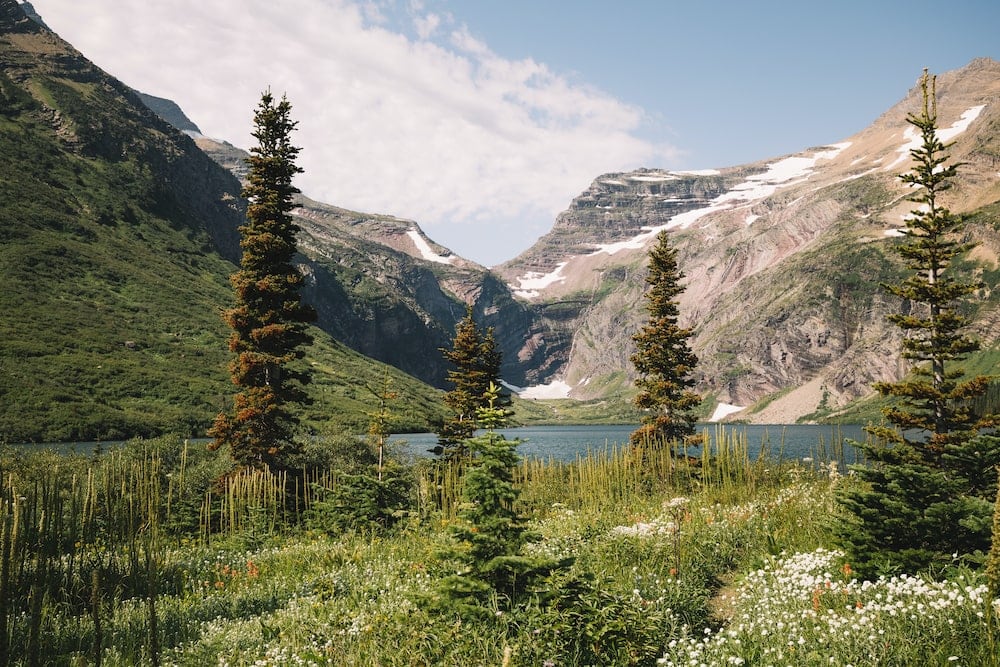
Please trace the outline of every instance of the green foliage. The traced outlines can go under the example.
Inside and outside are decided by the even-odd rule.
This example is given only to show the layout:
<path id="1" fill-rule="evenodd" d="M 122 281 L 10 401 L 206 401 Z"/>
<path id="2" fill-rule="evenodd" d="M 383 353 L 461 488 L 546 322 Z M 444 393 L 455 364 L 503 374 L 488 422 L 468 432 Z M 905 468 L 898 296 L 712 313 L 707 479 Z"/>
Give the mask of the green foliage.
<path id="1" fill-rule="evenodd" d="M 968 493 L 962 481 L 938 469 L 917 463 L 901 463 L 873 468 L 862 474 L 866 486 L 846 490 L 839 503 L 849 514 L 848 524 L 841 528 L 841 543 L 848 549 L 857 571 L 872 574 L 893 574 L 927 569 L 940 570 L 953 565 L 960 558 L 973 564 L 981 563 L 990 544 L 989 523 L 993 508 L 991 503 Z"/>
<path id="2" fill-rule="evenodd" d="M 546 580 L 545 586 L 549 593 L 547 601 L 524 615 L 523 623 L 531 633 L 532 641 L 523 646 L 518 664 L 556 664 L 579 665 L 619 665 L 654 664 L 663 647 L 663 638 L 678 633 L 681 624 L 673 609 L 657 600 L 646 598 L 654 591 L 618 592 L 610 581 L 601 581 L 576 571 L 560 571 Z M 559 662 L 552 660 L 552 656 L 559 656 Z"/>
<path id="3" fill-rule="evenodd" d="M 998 486 L 997 494 L 994 500 L 992 523 L 992 543 L 987 559 L 986 568 L 987 600 L 1000 599 L 1000 486 Z M 987 609 L 986 619 L 988 634 L 988 646 L 994 656 L 1000 654 L 1000 610 L 990 604 Z"/>
<path id="4" fill-rule="evenodd" d="M 349 531 L 369 532 L 386 530 L 394 527 L 408 516 L 411 505 L 412 476 L 407 469 L 390 465 L 380 477 L 369 472 L 358 474 L 338 474 L 333 490 L 329 490 L 319 485 L 314 485 L 313 492 L 318 495 L 306 517 L 306 528 L 323 531 L 331 535 L 337 535 Z"/>
<path id="5" fill-rule="evenodd" d="M 463 503 L 458 512 L 458 520 L 449 530 L 460 545 L 457 555 L 464 567 L 463 571 L 442 581 L 442 608 L 455 610 L 460 616 L 483 615 L 490 600 L 495 598 L 502 609 L 508 609 L 533 592 L 541 576 L 567 563 L 533 558 L 522 553 L 522 549 L 531 538 L 525 517 L 521 516 L 516 506 L 519 492 L 514 483 L 514 470 L 520 458 L 516 451 L 518 441 L 508 441 L 494 430 L 503 427 L 506 421 L 506 411 L 499 406 L 500 390 L 491 382 L 486 391 L 487 406 L 477 409 L 477 422 L 487 429 L 485 434 L 467 441 L 473 458 L 463 478 Z"/>
<path id="6" fill-rule="evenodd" d="M 732 484 L 713 473 L 692 479 L 659 466 L 655 485 L 631 486 L 620 471 L 638 467 L 623 450 L 604 464 L 520 463 L 512 478 L 520 530 L 507 533 L 510 545 L 520 544 L 517 560 L 502 556 L 496 564 L 525 575 L 524 593 L 514 601 L 492 589 L 488 581 L 467 576 L 473 567 L 455 547 L 450 521 L 405 519 L 389 530 L 344 532 L 331 524 L 305 527 L 288 520 L 245 522 L 224 534 L 215 532 L 215 516 L 264 507 L 279 491 L 280 477 L 258 470 L 241 472 L 245 484 L 212 489 L 224 458 L 168 439 L 137 443 L 94 457 L 0 450 L 0 614 L 9 664 L 27 664 L 32 651 L 52 663 L 150 664 L 157 652 L 164 664 L 329 664 L 655 665 L 660 662 L 723 664 L 728 656 L 741 656 L 749 663 L 776 656 L 795 664 L 817 662 L 894 664 L 895 657 L 931 656 L 942 663 L 955 654 L 968 664 L 990 664 L 981 576 L 960 568 L 949 570 L 946 582 L 900 578 L 863 583 L 850 578 L 850 566 L 819 547 L 828 541 L 834 489 L 857 479 L 775 462 L 730 461 Z M 305 450 L 303 463 L 320 466 L 358 458 L 359 439 L 344 438 Z M 201 497 L 206 504 L 194 516 L 213 517 L 205 527 L 176 520 L 182 497 Z M 801 654 L 800 634 L 824 655 Z M 446 604 L 441 591 L 453 583 L 457 598 Z M 498 426 L 504 414 L 496 410 L 483 421 Z M 373 455 L 350 475 L 372 471 Z M 314 511 L 331 497 L 312 497 Z M 325 490 L 337 488 L 329 478 L 319 483 Z M 843 632 L 854 619 L 864 626 Z M 498 570 L 480 567 L 485 578 Z"/>
<path id="7" fill-rule="evenodd" d="M 365 533 L 384 532 L 409 516 L 413 502 L 412 493 L 414 485 L 413 470 L 400 464 L 392 458 L 386 459 L 371 445 L 348 433 L 320 438 L 311 438 L 303 444 L 301 451 L 305 456 L 295 462 L 296 467 L 308 470 L 336 471 L 323 482 L 312 483 L 310 504 L 304 515 L 304 528 L 324 532 L 333 536 L 352 531 Z"/>
<path id="8" fill-rule="evenodd" d="M 234 268 L 222 255 L 236 255 L 236 229 L 244 212 L 237 181 L 200 151 L 190 139 L 166 126 L 132 99 L 133 93 L 68 52 L 40 61 L 6 43 L 0 46 L 6 67 L 0 77 L 3 98 L 11 103 L 0 107 L 0 278 L 5 286 L 0 295 L 0 439 L 11 442 L 106 441 L 174 433 L 201 437 L 228 400 L 226 329 L 217 312 L 233 298 L 228 279 Z M 372 363 L 312 328 L 316 340 L 299 370 L 314 370 L 314 383 L 307 389 L 315 404 L 295 408 L 305 425 L 314 430 L 349 427 L 364 432 L 370 399 L 355 392 L 356 378 L 380 373 Z M 404 394 L 393 429 L 427 431 L 441 411 L 437 392 L 394 370 L 389 371 Z M 78 129 L 92 125 L 82 139 Z"/>
<path id="9" fill-rule="evenodd" d="M 983 375 L 963 380 L 963 370 L 956 365 L 980 346 L 961 331 L 969 323 L 961 308 L 979 285 L 955 277 L 955 259 L 972 246 L 956 240 L 964 222 L 939 203 L 940 194 L 948 189 L 959 165 L 948 164 L 947 147 L 937 139 L 935 80 L 925 73 L 922 80 L 923 104 L 920 114 L 911 114 L 907 119 L 922 135 L 922 146 L 912 150 L 914 169 L 900 178 L 916 190 L 910 199 L 919 205 L 907 220 L 907 236 L 897 249 L 911 271 L 906 278 L 885 288 L 911 306 L 905 312 L 888 317 L 905 333 L 902 356 L 918 364 L 904 381 L 879 383 L 874 386 L 881 394 L 901 399 L 882 410 L 889 424 L 869 427 L 876 440 L 862 446 L 871 464 L 856 469 L 865 486 L 846 488 L 839 501 L 850 517 L 838 530 L 840 539 L 862 572 L 914 571 L 928 567 L 942 567 L 959 557 L 982 561 L 990 540 L 989 521 L 1000 459 L 997 439 L 976 436 L 981 430 L 997 424 L 993 416 L 973 413 L 974 399 L 985 394 L 990 380 Z"/>
<path id="10" fill-rule="evenodd" d="M 670 246 L 668 233 L 664 231 L 659 234 L 657 244 L 650 253 L 649 272 L 647 276 L 646 308 L 650 316 L 649 320 L 633 338 L 638 349 L 631 359 L 639 376 L 635 384 L 640 391 L 635 400 L 637 407 L 649 413 L 642 416 L 642 425 L 632 436 L 632 442 L 665 444 L 674 441 L 681 441 L 693 435 L 696 418 L 694 411 L 701 403 L 701 398 L 690 389 L 696 384 L 692 374 L 698 361 L 688 342 L 692 334 L 691 330 L 680 327 L 677 297 L 684 289 L 680 283 L 684 276 L 677 266 L 677 251 Z"/>
<path id="11" fill-rule="evenodd" d="M 294 265 L 297 227 L 290 214 L 293 207 L 293 195 L 300 191 L 292 185 L 292 177 L 302 171 L 294 161 L 300 149 L 291 145 L 290 134 L 297 124 L 290 119 L 291 104 L 284 97 L 277 105 L 268 90 L 262 96 L 254 118 L 257 146 L 250 150 L 248 182 L 242 193 L 249 201 L 246 224 L 240 228 L 242 253 L 240 269 L 231 279 L 237 296 L 235 307 L 224 312 L 224 319 L 233 330 L 228 347 L 237 355 L 230 367 L 233 383 L 242 390 L 235 396 L 232 414 L 221 412 L 209 433 L 215 438 L 215 448 L 226 444 L 237 463 L 281 470 L 295 453 L 292 427 L 298 420 L 290 406 L 308 400 L 304 387 L 312 377 L 307 371 L 289 365 L 305 355 L 304 348 L 314 341 L 305 324 L 316 319 L 314 308 L 301 303 L 300 291 L 305 279 Z"/>
<path id="12" fill-rule="evenodd" d="M 471 305 L 467 306 L 466 315 L 456 326 L 456 333 L 450 350 L 441 350 L 445 358 L 454 368 L 447 373 L 447 381 L 454 387 L 445 394 L 444 401 L 449 414 L 438 429 L 439 443 L 434 452 L 443 455 L 446 460 L 463 460 L 469 453 L 466 443 L 480 426 L 477 420 L 477 410 L 488 405 L 486 394 L 491 385 L 500 381 L 501 353 L 496 345 L 492 329 L 482 331 L 475 322 Z M 509 396 L 497 395 L 498 406 L 510 405 Z"/>
<path id="13" fill-rule="evenodd" d="M 976 417 L 968 408 L 968 400 L 984 393 L 988 378 L 977 377 L 959 382 L 962 372 L 952 364 L 979 350 L 979 344 L 961 332 L 969 321 L 960 308 L 979 286 L 973 282 L 960 280 L 949 269 L 959 255 L 972 247 L 956 240 L 964 221 L 939 203 L 939 195 L 950 188 L 959 165 L 948 164 L 947 148 L 937 138 L 934 81 L 926 73 L 922 81 L 924 100 L 921 115 L 909 115 L 908 121 L 920 131 L 923 138 L 921 147 L 912 151 L 915 164 L 912 171 L 901 176 L 903 182 L 917 189 L 910 199 L 919 205 L 907 220 L 907 238 L 897 249 L 912 272 L 901 283 L 885 286 L 892 294 L 922 306 L 908 312 L 892 315 L 888 318 L 905 333 L 902 356 L 917 363 L 911 379 L 896 383 L 878 383 L 875 388 L 882 394 L 901 397 L 904 405 L 886 410 L 887 419 L 901 429 L 921 429 L 932 434 L 926 443 L 909 440 L 898 431 L 883 428 L 877 434 L 889 440 L 912 448 L 920 460 L 936 466 L 944 445 L 966 440 L 979 430 L 992 425 L 992 419 Z"/>

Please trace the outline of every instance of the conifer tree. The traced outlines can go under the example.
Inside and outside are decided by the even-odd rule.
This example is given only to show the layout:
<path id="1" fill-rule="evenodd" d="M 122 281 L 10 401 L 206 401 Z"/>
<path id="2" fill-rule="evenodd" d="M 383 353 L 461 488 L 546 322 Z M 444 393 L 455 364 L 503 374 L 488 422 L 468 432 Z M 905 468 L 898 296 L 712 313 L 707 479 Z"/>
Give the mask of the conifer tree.
<path id="1" fill-rule="evenodd" d="M 871 464 L 856 471 L 866 485 L 844 491 L 838 500 L 849 513 L 849 521 L 840 528 L 840 537 L 860 572 L 915 570 L 948 564 L 956 557 L 976 554 L 976 560 L 989 548 L 991 503 L 996 492 L 996 466 L 1000 461 L 1000 440 L 978 433 L 996 422 L 993 417 L 973 414 L 972 399 L 985 393 L 989 379 L 982 376 L 964 380 L 960 362 L 979 345 L 961 331 L 969 322 L 960 309 L 978 285 L 954 275 L 953 260 L 972 246 L 958 240 L 964 222 L 942 205 L 941 194 L 950 188 L 959 164 L 949 164 L 948 147 L 938 139 L 935 80 L 925 72 L 921 80 L 922 104 L 919 114 L 910 114 L 906 120 L 920 132 L 921 146 L 910 151 L 915 166 L 899 178 L 915 190 L 909 199 L 919 206 L 908 217 L 906 235 L 897 250 L 911 272 L 903 282 L 884 287 L 910 307 L 907 312 L 888 316 L 904 333 L 902 356 L 916 364 L 910 376 L 898 382 L 876 383 L 875 388 L 883 395 L 896 398 L 897 403 L 883 411 L 888 424 L 869 428 L 876 441 L 863 447 Z"/>
<path id="2" fill-rule="evenodd" d="M 912 379 L 891 383 L 877 383 L 874 388 L 884 395 L 902 398 L 902 405 L 888 409 L 884 415 L 897 429 L 881 429 L 876 433 L 892 442 L 908 445 L 921 462 L 938 464 L 947 446 L 969 440 L 977 431 L 987 425 L 972 414 L 968 400 L 985 393 L 989 378 L 982 375 L 960 383 L 963 372 L 954 364 L 980 348 L 978 343 L 961 332 L 969 323 L 960 310 L 964 300 L 981 286 L 976 282 L 959 280 L 949 268 L 953 260 L 974 245 L 961 243 L 957 236 L 963 225 L 961 217 L 952 213 L 941 202 L 941 194 L 949 189 L 960 165 L 948 162 L 947 148 L 937 137 L 935 79 L 925 72 L 921 81 L 923 100 L 921 114 L 909 114 L 907 120 L 921 133 L 922 145 L 910 151 L 915 163 L 911 172 L 900 176 L 901 180 L 917 190 L 909 199 L 920 206 L 908 217 L 905 241 L 896 249 L 912 272 L 902 284 L 885 286 L 888 291 L 907 302 L 921 304 L 922 308 L 888 316 L 904 333 L 902 356 L 916 363 Z M 921 429 L 931 434 L 928 440 L 908 440 L 904 433 L 907 429 Z"/>
<path id="3" fill-rule="evenodd" d="M 235 397 L 232 412 L 219 414 L 210 432 L 215 446 L 229 445 L 232 457 L 242 465 L 281 469 L 295 452 L 293 430 L 296 420 L 291 410 L 293 404 L 307 402 L 304 386 L 309 380 L 307 372 L 292 369 L 289 364 L 304 355 L 303 347 L 313 342 L 306 325 L 315 319 L 315 310 L 301 302 L 300 291 L 304 278 L 293 263 L 296 250 L 296 232 L 300 231 L 290 214 L 297 189 L 292 184 L 293 177 L 302 171 L 294 162 L 300 149 L 290 144 L 290 134 L 298 124 L 290 119 L 291 104 L 285 98 L 276 102 L 269 91 L 264 92 L 255 114 L 253 135 L 258 142 L 248 159 L 249 173 L 242 195 L 248 200 L 246 224 L 240 227 L 242 255 L 239 271 L 231 276 L 237 303 L 222 315 L 232 330 L 228 348 L 236 355 L 230 366 L 232 381 L 240 390 Z"/>
<path id="4" fill-rule="evenodd" d="M 458 513 L 458 521 L 448 529 L 463 547 L 458 554 L 465 567 L 459 574 L 448 577 L 440 583 L 446 600 L 435 603 L 462 616 L 481 616 L 485 614 L 491 597 L 496 596 L 498 606 L 509 608 L 535 592 L 539 582 L 555 569 L 568 567 L 573 559 L 555 560 L 543 557 L 533 557 L 522 553 L 523 545 L 538 538 L 529 531 L 527 519 L 517 511 L 516 504 L 519 494 L 513 474 L 520 458 L 516 451 L 519 440 L 509 440 L 495 431 L 507 425 L 508 412 L 502 407 L 503 397 L 497 385 L 490 382 L 483 396 L 485 404 L 477 408 L 477 422 L 487 432 L 467 442 L 474 455 L 469 468 L 463 479 L 463 504 Z"/>
<path id="5" fill-rule="evenodd" d="M 635 384 L 640 391 L 635 400 L 636 406 L 645 411 L 641 427 L 632 433 L 631 440 L 635 443 L 664 445 L 673 441 L 680 442 L 693 435 L 696 418 L 692 411 L 700 404 L 700 396 L 691 390 L 695 383 L 692 375 L 698 360 L 687 343 L 692 335 L 691 330 L 680 326 L 677 297 L 684 289 L 679 282 L 685 277 L 678 267 L 676 250 L 670 244 L 667 232 L 662 230 L 657 238 L 657 243 L 650 253 L 649 270 L 647 277 L 646 308 L 649 314 L 648 321 L 633 338 L 637 349 L 631 360 L 639 376 Z"/>
<path id="6" fill-rule="evenodd" d="M 487 405 L 486 393 L 491 384 L 499 384 L 502 356 L 497 347 L 492 328 L 482 331 L 475 321 L 471 306 L 467 306 L 466 315 L 457 325 L 451 349 L 442 349 L 443 356 L 455 367 L 447 372 L 447 380 L 454 386 L 443 398 L 450 415 L 442 424 L 438 432 L 439 437 L 438 446 L 434 451 L 449 460 L 456 460 L 468 457 L 468 450 L 465 441 L 472 437 L 478 427 L 477 410 Z M 501 408 L 510 404 L 509 396 L 500 394 L 497 399 Z"/>

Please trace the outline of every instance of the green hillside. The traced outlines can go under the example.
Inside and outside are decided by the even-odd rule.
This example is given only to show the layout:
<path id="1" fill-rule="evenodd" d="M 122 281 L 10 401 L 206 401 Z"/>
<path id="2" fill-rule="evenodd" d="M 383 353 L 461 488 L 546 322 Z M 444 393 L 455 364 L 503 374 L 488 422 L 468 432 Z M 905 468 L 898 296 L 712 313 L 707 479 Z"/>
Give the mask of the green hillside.
<path id="1" fill-rule="evenodd" d="M 226 329 L 218 314 L 231 300 L 229 281 L 242 214 L 238 181 L 199 151 L 191 140 L 150 113 L 130 89 L 101 73 L 56 37 L 33 26 L 0 26 L 0 248 L 0 418 L 0 441 L 107 439 L 172 431 L 200 435 L 232 392 L 227 370 Z M 318 330 L 307 360 L 315 369 L 314 402 L 305 416 L 314 424 L 364 425 L 375 398 L 363 386 L 381 383 L 382 366 L 346 349 Z M 401 373 L 393 372 L 394 388 L 403 396 L 397 410 L 408 427 L 425 428 L 437 408 L 435 391 Z"/>

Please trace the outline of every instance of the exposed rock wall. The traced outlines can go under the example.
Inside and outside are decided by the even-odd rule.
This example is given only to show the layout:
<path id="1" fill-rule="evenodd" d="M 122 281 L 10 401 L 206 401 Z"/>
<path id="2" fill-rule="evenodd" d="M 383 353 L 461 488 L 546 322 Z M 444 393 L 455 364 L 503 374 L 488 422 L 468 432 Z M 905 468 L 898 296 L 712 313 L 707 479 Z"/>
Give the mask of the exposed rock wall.
<path id="1" fill-rule="evenodd" d="M 642 299 L 645 257 L 658 229 L 669 228 L 688 285 L 681 299 L 682 323 L 693 329 L 692 347 L 699 356 L 699 390 L 724 402 L 742 405 L 796 392 L 797 418 L 821 408 L 828 411 L 871 392 L 872 382 L 898 379 L 908 368 L 899 360 L 900 334 L 885 318 L 909 306 L 886 294 L 880 284 L 899 280 L 905 270 L 893 248 L 905 215 L 914 207 L 896 175 L 908 170 L 905 116 L 918 102 L 915 90 L 863 132 L 838 145 L 813 148 L 796 155 L 716 172 L 680 173 L 648 169 L 601 176 L 559 216 L 552 231 L 521 256 L 497 268 L 515 289 L 529 277 L 548 275 L 552 278 L 543 288 L 523 292 L 550 328 L 574 339 L 557 370 L 578 398 L 605 396 L 632 382 L 631 337 L 645 319 Z M 947 204 L 955 211 L 973 212 L 1000 202 L 1000 63 L 985 58 L 939 78 L 939 126 L 953 135 L 952 158 L 963 165 Z M 994 325 L 1000 308 L 996 287 L 998 221 L 984 212 L 970 221 L 966 234 L 982 243 L 967 268 L 986 280 L 976 312 L 975 330 L 991 345 L 1000 332 Z"/>

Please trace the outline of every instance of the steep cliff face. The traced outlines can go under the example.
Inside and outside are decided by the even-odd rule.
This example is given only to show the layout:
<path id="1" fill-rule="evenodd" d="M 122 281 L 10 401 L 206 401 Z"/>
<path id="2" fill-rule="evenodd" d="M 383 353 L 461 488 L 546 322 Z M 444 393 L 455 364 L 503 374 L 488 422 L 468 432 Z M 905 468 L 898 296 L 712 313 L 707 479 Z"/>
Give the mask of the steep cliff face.
<path id="1" fill-rule="evenodd" d="M 303 230 L 299 245 L 309 260 L 315 276 L 306 295 L 319 309 L 321 326 L 362 354 L 391 364 L 437 387 L 444 384 L 447 369 L 440 350 L 450 346 L 456 322 L 463 317 L 468 303 L 481 327 L 494 327 L 496 340 L 503 354 L 503 377 L 512 383 L 529 384 L 545 380 L 550 347 L 546 332 L 529 306 L 514 299 L 508 287 L 486 269 L 460 258 L 430 241 L 413 221 L 360 214 L 304 200 L 296 215 Z"/>
<path id="2" fill-rule="evenodd" d="M 699 390 L 721 402 L 745 406 L 768 402 L 772 406 L 755 414 L 745 411 L 736 417 L 783 422 L 837 406 L 869 393 L 872 381 L 898 378 L 905 369 L 898 362 L 898 333 L 884 319 L 904 305 L 888 297 L 878 285 L 896 279 L 902 270 L 892 248 L 912 206 L 897 175 L 908 170 L 913 137 L 904 117 L 917 109 L 918 93 L 914 92 L 862 132 L 838 144 L 813 148 L 798 154 L 733 168 L 700 172 L 639 171 L 601 176 L 560 215 L 552 231 L 523 255 L 497 268 L 519 297 L 532 304 L 551 328 L 573 338 L 571 347 L 559 349 L 558 373 L 577 398 L 608 396 L 630 386 L 632 335 L 645 319 L 642 303 L 645 256 L 659 229 L 671 230 L 688 287 L 681 298 L 682 317 L 694 330 L 693 347 L 700 357 Z M 952 159 L 965 163 L 947 204 L 956 212 L 981 212 L 970 220 L 969 232 L 984 243 L 972 260 L 988 281 L 978 315 L 980 323 L 995 317 L 996 217 L 989 205 L 1000 199 L 1000 63 L 985 58 L 938 78 L 941 138 L 954 141 Z M 988 344 L 996 340 L 997 330 L 978 326 Z"/>
<path id="3" fill-rule="evenodd" d="M 472 306 L 478 324 L 493 328 L 504 359 L 502 371 L 506 381 L 520 385 L 544 382 L 554 370 L 551 364 L 562 338 L 552 334 L 530 305 L 515 299 L 507 285 L 484 267 L 462 258 L 430 240 L 414 221 L 382 215 L 360 213 L 299 197 L 299 206 L 293 213 L 302 230 L 299 241 L 309 279 L 304 297 L 318 309 L 320 327 L 354 350 L 394 366 L 434 386 L 443 387 L 448 369 L 440 351 L 451 344 L 456 323 L 464 316 L 467 303 Z M 246 153 L 228 144 L 197 136 L 198 145 L 217 162 L 241 177 L 244 173 Z"/>

